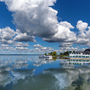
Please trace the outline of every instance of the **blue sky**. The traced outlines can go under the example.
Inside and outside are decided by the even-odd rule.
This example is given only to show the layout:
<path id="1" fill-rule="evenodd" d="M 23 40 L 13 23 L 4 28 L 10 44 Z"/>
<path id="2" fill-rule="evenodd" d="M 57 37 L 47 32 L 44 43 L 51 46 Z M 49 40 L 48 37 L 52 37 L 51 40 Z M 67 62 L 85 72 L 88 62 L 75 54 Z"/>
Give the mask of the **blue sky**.
<path id="1" fill-rule="evenodd" d="M 90 1 L 88 0 L 87 1 L 83 0 L 82 1 L 78 0 L 73 0 L 75 1 L 69 0 L 37 0 L 14 0 L 0 0 L 0 43 L 0 53 L 31 53 L 29 54 L 38 53 L 43 53 L 47 52 L 48 53 L 52 51 L 56 51 L 58 53 L 63 52 L 69 50 L 80 50 L 84 51 L 85 49 L 90 47 L 90 17 L 90 9 L 89 11 L 90 5 Z"/>
<path id="2" fill-rule="evenodd" d="M 57 10 L 58 10 L 58 16 L 62 18 L 63 21 L 68 21 L 69 22 L 74 26 L 76 26 L 77 21 L 80 20 L 85 21 L 83 22 L 88 22 L 89 26 L 90 24 L 89 25 L 90 19 L 90 17 L 89 19 L 90 15 L 90 9 L 89 11 L 90 5 L 90 0 L 84 1 L 86 0 L 79 1 L 81 0 L 72 0 L 74 1 L 70 0 L 66 1 L 68 0 L 57 0 L 57 3 L 56 3 L 54 8 Z"/>

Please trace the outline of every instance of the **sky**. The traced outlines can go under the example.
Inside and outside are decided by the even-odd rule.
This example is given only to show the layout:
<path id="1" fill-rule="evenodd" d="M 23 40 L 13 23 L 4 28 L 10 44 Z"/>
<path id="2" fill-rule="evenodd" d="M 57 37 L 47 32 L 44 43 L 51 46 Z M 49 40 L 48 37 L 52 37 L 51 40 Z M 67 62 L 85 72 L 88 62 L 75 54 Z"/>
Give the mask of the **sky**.
<path id="1" fill-rule="evenodd" d="M 83 51 L 88 48 L 90 47 L 90 8 L 90 0 L 85 1 L 85 0 L 41 0 L 0 0 L 0 54 L 38 54 L 49 53 L 53 51 L 56 51 L 58 54 L 65 51 L 72 50 L 79 51 L 79 50 Z"/>

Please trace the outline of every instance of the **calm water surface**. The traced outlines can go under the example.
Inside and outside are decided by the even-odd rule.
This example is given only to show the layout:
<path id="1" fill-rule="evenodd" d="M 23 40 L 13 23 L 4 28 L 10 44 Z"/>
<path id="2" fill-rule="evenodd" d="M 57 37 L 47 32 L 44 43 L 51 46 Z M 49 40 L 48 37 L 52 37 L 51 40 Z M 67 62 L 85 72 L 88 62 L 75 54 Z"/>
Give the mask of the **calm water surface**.
<path id="1" fill-rule="evenodd" d="M 90 90 L 90 67 L 89 60 L 63 60 L 57 59 L 56 61 L 54 60 L 49 60 L 39 59 L 38 56 L 26 56 L 20 55 L 22 56 L 0 56 L 0 90 Z"/>

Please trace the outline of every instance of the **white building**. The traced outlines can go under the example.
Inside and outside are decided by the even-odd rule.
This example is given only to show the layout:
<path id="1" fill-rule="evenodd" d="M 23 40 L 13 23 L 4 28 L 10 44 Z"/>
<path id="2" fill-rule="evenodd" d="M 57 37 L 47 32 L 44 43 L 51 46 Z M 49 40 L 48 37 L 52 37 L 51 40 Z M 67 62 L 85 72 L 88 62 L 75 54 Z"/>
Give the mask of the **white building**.
<path id="1" fill-rule="evenodd" d="M 90 54 L 77 53 L 72 53 L 68 55 L 70 56 L 68 57 L 73 58 L 90 58 Z"/>

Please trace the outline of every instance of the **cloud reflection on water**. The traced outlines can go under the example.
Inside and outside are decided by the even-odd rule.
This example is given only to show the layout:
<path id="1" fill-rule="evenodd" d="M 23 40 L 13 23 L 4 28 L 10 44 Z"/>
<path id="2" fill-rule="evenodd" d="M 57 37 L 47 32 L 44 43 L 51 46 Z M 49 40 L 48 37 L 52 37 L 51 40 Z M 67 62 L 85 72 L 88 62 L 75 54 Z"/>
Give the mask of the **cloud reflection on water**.
<path id="1" fill-rule="evenodd" d="M 26 76 L 31 75 L 32 75 L 32 74 L 34 70 L 34 69 L 27 70 L 25 69 L 25 70 L 21 68 L 26 68 L 28 67 L 28 63 L 29 59 L 25 59 L 19 58 L 21 59 L 16 58 L 12 59 L 11 58 L 10 56 L 8 60 L 6 56 L 4 59 L 6 60 L 1 59 L 3 60 L 0 60 L 0 85 L 4 87 L 12 82 L 15 83 L 20 79 L 25 79 Z"/>
<path id="2" fill-rule="evenodd" d="M 13 90 L 29 90 L 27 89 L 36 90 L 63 90 L 61 89 L 66 90 L 89 90 L 90 86 L 90 65 L 82 65 L 76 68 L 74 64 L 68 64 L 70 63 L 66 60 L 55 60 L 57 61 L 50 60 L 46 60 L 40 59 L 37 57 L 19 57 L 13 59 L 12 60 L 10 56 L 9 59 L 1 60 L 0 61 L 0 86 L 1 86 L 5 87 L 11 83 L 13 83 Z M 35 76 L 35 72 L 38 72 L 37 76 Z M 40 70 L 43 70 L 42 74 L 41 72 L 40 74 Z"/>

